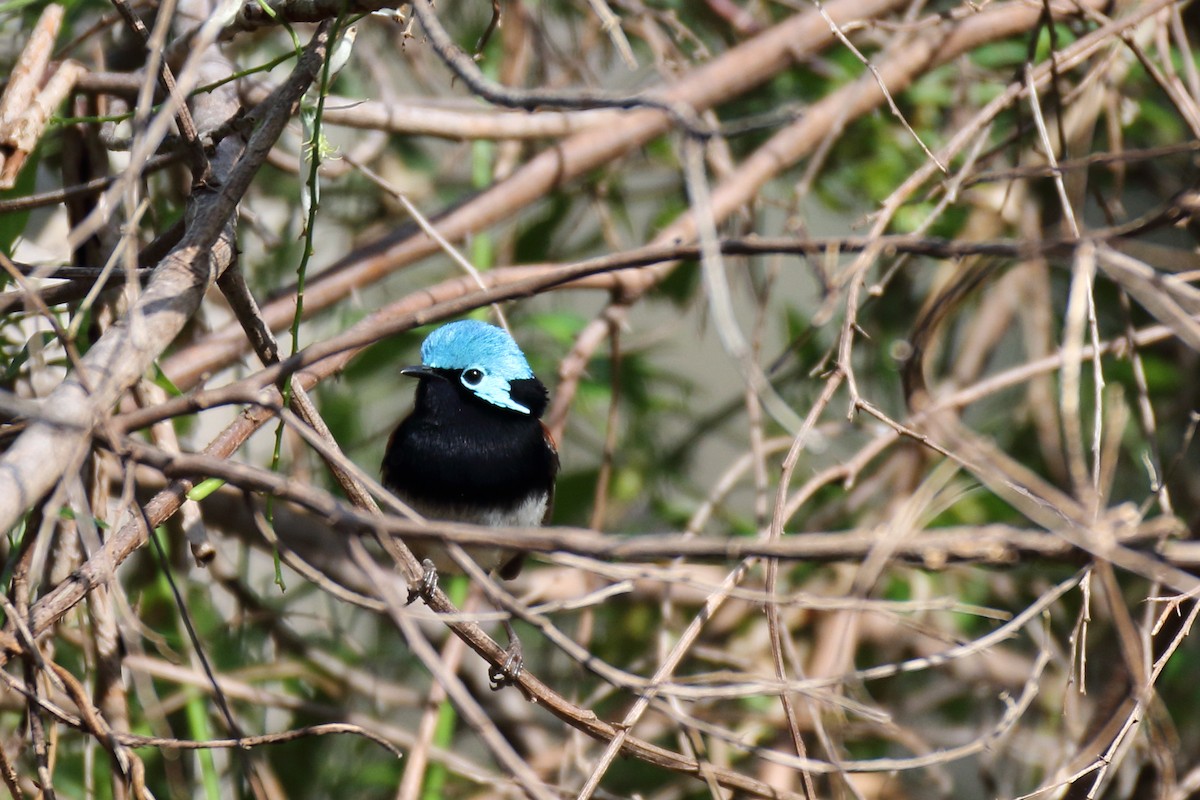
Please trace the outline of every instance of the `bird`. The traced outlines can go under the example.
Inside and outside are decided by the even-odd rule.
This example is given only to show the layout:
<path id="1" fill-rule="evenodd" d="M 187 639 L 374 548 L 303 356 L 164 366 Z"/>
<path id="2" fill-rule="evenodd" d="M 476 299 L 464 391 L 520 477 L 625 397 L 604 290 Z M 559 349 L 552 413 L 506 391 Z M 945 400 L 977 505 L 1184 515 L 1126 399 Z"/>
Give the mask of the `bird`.
<path id="1" fill-rule="evenodd" d="M 477 320 L 458 320 L 434 329 L 422 342 L 422 364 L 401 368 L 401 374 L 418 380 L 413 408 L 390 435 L 381 467 L 382 484 L 426 519 L 473 523 L 493 527 L 536 527 L 545 524 L 552 510 L 559 458 L 555 442 L 541 419 L 550 401 L 547 389 L 535 375 L 519 345 L 505 329 Z M 507 580 L 517 576 L 522 566 L 523 554 L 496 548 L 468 548 L 468 553 L 484 568 Z M 436 571 L 460 572 L 445 550 L 428 541 L 409 546 L 425 566 L 425 592 L 436 586 Z M 510 626 L 506 625 L 511 642 L 517 642 Z"/>

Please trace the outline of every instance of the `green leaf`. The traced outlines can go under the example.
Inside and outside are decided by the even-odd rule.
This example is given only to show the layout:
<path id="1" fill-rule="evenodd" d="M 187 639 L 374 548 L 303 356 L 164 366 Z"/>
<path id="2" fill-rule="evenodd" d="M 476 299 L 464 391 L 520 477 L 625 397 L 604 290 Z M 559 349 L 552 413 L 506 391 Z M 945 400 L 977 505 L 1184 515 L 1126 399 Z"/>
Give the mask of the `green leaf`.
<path id="1" fill-rule="evenodd" d="M 14 243 L 23 232 L 29 219 L 30 210 L 0 214 L 0 251 L 7 256 L 12 257 Z M 29 157 L 19 173 L 17 181 L 13 189 L 0 192 L 0 201 L 22 198 L 33 194 L 36 184 L 36 173 L 40 158 L 37 150 Z"/>
<path id="2" fill-rule="evenodd" d="M 43 348 L 56 339 L 52 331 L 42 331 L 31 336 L 5 368 L 3 375 L 0 379 L 0 383 L 7 385 L 16 379 L 25 363 L 29 360 L 31 353 L 30 344 L 40 338 L 40 347 Z"/>
<path id="3" fill-rule="evenodd" d="M 165 391 L 172 397 L 179 397 L 184 394 L 182 390 L 174 384 L 161 368 L 157 360 L 154 364 L 154 373 L 153 382 Z"/>
<path id="4" fill-rule="evenodd" d="M 187 494 L 188 499 L 198 502 L 203 500 L 219 489 L 224 486 L 226 482 L 222 479 L 216 478 L 209 478 L 194 486 Z"/>

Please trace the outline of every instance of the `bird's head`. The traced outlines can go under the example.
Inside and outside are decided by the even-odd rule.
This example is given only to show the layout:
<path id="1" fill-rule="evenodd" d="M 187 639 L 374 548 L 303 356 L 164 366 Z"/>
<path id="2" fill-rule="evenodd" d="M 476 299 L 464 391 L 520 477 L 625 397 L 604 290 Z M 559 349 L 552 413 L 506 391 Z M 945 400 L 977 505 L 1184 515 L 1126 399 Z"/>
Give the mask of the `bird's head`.
<path id="1" fill-rule="evenodd" d="M 446 324 L 430 333 L 421 346 L 422 365 L 402 369 L 402 374 L 423 378 L 433 378 L 459 383 L 468 392 L 494 406 L 529 415 L 539 415 L 545 404 L 545 389 L 536 379 L 521 349 L 506 331 L 496 326 L 476 320 L 463 320 Z M 535 384 L 537 389 L 533 395 L 528 395 L 528 389 L 533 389 Z"/>

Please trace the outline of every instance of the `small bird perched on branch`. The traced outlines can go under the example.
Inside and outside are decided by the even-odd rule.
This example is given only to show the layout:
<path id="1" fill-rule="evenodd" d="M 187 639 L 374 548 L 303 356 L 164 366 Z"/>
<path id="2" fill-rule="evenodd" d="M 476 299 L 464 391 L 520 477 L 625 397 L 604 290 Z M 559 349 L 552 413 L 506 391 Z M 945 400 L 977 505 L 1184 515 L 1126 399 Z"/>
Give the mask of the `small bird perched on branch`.
<path id="1" fill-rule="evenodd" d="M 414 409 L 391 434 L 382 464 L 382 483 L 415 510 L 431 520 L 466 522 L 495 527 L 531 527 L 543 524 L 550 514 L 559 462 L 556 446 L 540 418 L 548 404 L 548 392 L 532 371 L 521 349 L 504 329 L 479 321 L 466 320 L 449 323 L 431 332 L 421 346 L 422 364 L 404 368 L 401 373 L 418 379 Z M 469 552 L 484 569 L 495 570 L 505 580 L 517 576 L 524 555 L 496 548 L 470 548 Z M 446 552 L 429 543 L 415 542 L 412 549 L 426 566 L 425 590 L 431 590 L 436 582 L 436 570 L 459 572 Z M 519 644 L 508 625 L 511 666 L 500 674 L 512 680 L 519 671 Z"/>

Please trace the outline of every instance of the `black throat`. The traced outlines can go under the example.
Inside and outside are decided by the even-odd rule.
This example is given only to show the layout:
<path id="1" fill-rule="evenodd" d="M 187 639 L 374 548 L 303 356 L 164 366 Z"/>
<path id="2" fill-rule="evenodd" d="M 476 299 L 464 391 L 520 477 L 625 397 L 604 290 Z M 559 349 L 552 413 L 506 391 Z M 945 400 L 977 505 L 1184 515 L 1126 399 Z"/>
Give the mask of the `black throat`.
<path id="1" fill-rule="evenodd" d="M 548 404 L 546 388 L 535 378 L 511 381 L 512 400 L 530 409 L 530 414 L 496 406 L 476 396 L 460 382 L 458 371 L 438 370 L 439 375 L 420 378 L 413 411 L 392 433 L 381 469 L 384 484 L 413 499 L 440 505 L 513 509 L 533 493 L 550 493 L 557 468 L 557 456 L 539 419 Z"/>

